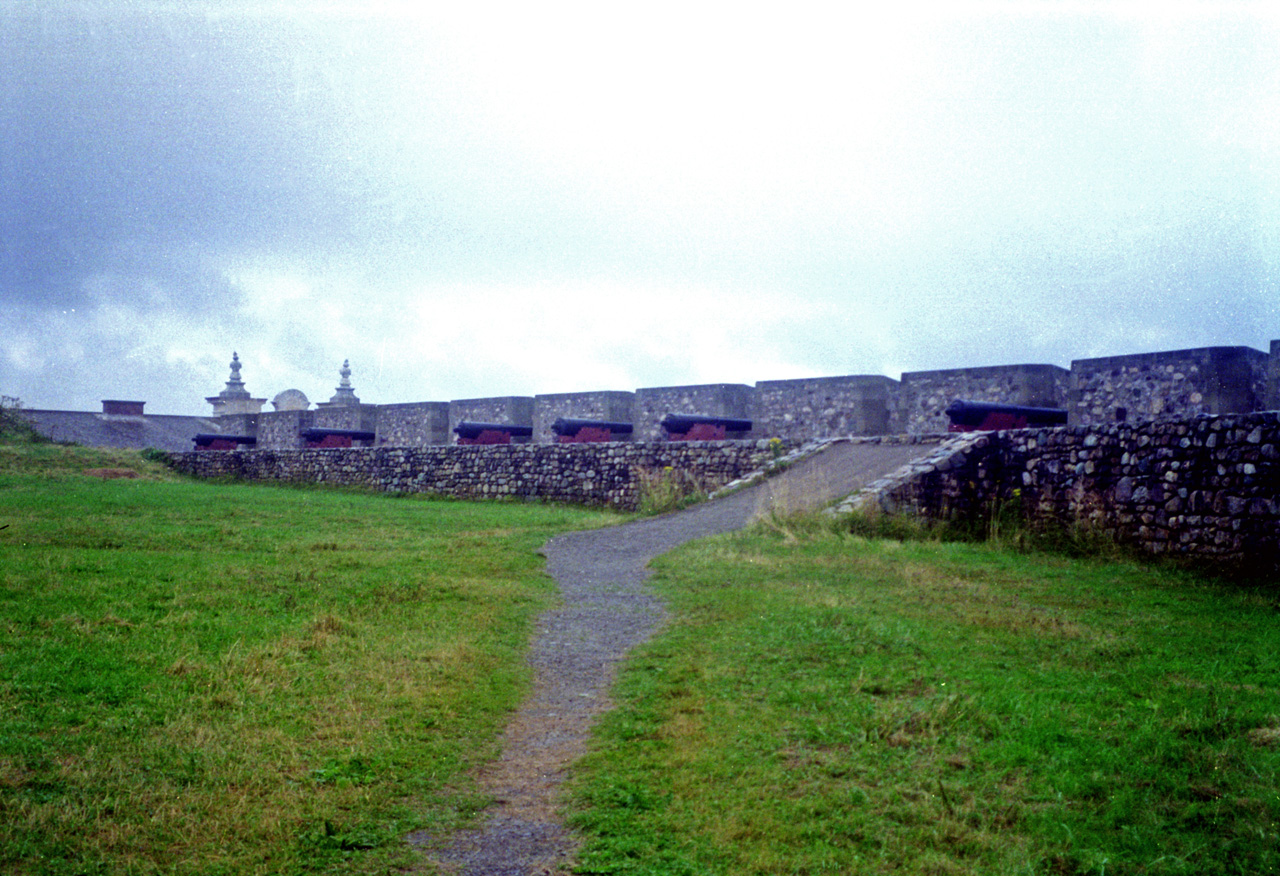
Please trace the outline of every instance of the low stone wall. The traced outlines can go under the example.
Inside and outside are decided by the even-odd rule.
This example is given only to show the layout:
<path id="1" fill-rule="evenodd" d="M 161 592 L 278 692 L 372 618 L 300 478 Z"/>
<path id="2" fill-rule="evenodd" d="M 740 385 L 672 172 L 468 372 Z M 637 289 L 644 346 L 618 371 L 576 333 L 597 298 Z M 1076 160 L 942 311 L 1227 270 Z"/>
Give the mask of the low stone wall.
<path id="1" fill-rule="evenodd" d="M 609 507 L 631 511 L 639 506 L 641 474 L 648 471 L 659 475 L 668 468 L 694 478 L 710 492 L 765 466 L 780 449 L 764 440 L 687 443 L 631 443 L 349 448 L 188 452 L 170 455 L 178 471 L 201 478 L 226 477 L 255 481 L 308 482 L 392 492 L 420 492 L 467 499 L 519 498 Z"/>
<path id="2" fill-rule="evenodd" d="M 1280 573 L 1280 411 L 1159 421 L 1133 425 L 1118 424 L 972 433 L 947 442 L 929 458 L 872 485 L 841 507 L 876 501 L 887 510 L 910 510 L 938 519 L 985 524 L 998 507 L 1013 508 L 1034 520 L 1050 520 L 1063 525 L 1082 523 L 1103 528 L 1118 540 L 1155 555 L 1179 557 L 1252 573 Z"/>

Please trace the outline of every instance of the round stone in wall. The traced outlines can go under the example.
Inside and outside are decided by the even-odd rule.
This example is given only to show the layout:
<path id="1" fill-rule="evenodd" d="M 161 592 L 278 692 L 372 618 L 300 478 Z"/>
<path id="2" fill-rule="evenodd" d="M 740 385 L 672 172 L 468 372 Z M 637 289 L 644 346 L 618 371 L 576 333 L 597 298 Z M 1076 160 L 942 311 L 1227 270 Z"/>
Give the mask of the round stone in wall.
<path id="1" fill-rule="evenodd" d="M 302 391 L 295 389 L 288 389 L 281 392 L 274 397 L 272 403 L 276 411 L 292 411 L 307 410 L 311 403 Z"/>

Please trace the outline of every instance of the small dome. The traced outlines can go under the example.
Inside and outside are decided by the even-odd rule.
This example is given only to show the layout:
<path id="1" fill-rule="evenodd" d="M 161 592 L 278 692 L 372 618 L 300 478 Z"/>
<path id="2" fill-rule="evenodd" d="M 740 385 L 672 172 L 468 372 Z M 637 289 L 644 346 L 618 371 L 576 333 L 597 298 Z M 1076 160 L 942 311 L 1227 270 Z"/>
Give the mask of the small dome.
<path id="1" fill-rule="evenodd" d="M 297 389 L 288 389 L 281 392 L 274 397 L 272 403 L 276 411 L 290 411 L 307 410 L 310 406 L 310 402 L 304 393 Z"/>

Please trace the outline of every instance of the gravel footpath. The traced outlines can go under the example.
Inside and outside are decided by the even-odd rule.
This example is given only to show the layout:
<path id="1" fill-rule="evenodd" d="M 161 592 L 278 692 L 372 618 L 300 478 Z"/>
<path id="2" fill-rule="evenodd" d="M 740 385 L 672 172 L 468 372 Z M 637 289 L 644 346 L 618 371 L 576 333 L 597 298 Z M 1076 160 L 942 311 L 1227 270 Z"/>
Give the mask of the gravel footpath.
<path id="1" fill-rule="evenodd" d="M 564 605 L 541 616 L 528 659 L 534 671 L 534 689 L 503 734 L 501 758 L 482 769 L 478 784 L 495 800 L 478 828 L 455 835 L 445 848 L 431 848 L 431 837 L 409 837 L 447 872 L 468 876 L 524 876 L 567 872 L 579 843 L 556 814 L 558 792 L 571 763 L 584 752 L 595 716 L 610 706 L 608 695 L 616 665 L 631 648 L 648 638 L 663 621 L 666 609 L 645 585 L 649 560 L 693 539 L 741 529 L 755 517 L 770 510 L 793 511 L 824 506 L 922 454 L 920 446 L 837 443 L 762 484 L 680 512 L 599 530 L 569 533 L 550 540 L 544 548 L 548 571 L 560 585 Z"/>

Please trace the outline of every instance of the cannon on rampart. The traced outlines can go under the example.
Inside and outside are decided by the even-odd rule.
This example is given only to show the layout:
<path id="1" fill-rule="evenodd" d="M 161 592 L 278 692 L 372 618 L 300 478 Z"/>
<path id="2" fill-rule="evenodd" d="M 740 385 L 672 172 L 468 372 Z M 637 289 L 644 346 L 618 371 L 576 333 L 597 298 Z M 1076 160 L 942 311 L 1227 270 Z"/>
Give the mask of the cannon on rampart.
<path id="1" fill-rule="evenodd" d="M 990 431 L 1031 427 L 1066 425 L 1069 413 L 1063 409 L 1024 406 L 956 399 L 944 410 L 950 420 L 948 432 Z"/>
<path id="2" fill-rule="evenodd" d="M 235 450 L 244 447 L 254 447 L 257 443 L 257 436 L 247 435 L 235 435 L 215 433 L 201 433 L 195 435 L 193 439 L 196 450 Z"/>
<path id="3" fill-rule="evenodd" d="M 560 417 L 552 423 L 551 430 L 557 436 L 556 443 L 589 443 L 622 440 L 614 436 L 630 436 L 633 432 L 633 425 L 629 423 L 592 419 Z"/>
<path id="4" fill-rule="evenodd" d="M 374 441 L 375 435 L 374 431 L 362 430 L 316 427 L 312 427 L 301 430 L 301 435 L 307 448 L 351 447 L 356 446 L 367 446 Z"/>
<path id="5" fill-rule="evenodd" d="M 513 439 L 529 439 L 533 433 L 532 425 L 525 425 L 464 421 L 457 424 L 453 430 L 457 437 L 457 443 L 461 445 L 488 445 L 513 443 Z"/>
<path id="6" fill-rule="evenodd" d="M 659 423 L 667 433 L 668 439 L 672 441 L 723 440 L 734 433 L 732 437 L 739 437 L 752 429 L 752 421 L 748 419 L 716 416 L 703 414 L 685 414 L 669 413 Z"/>

